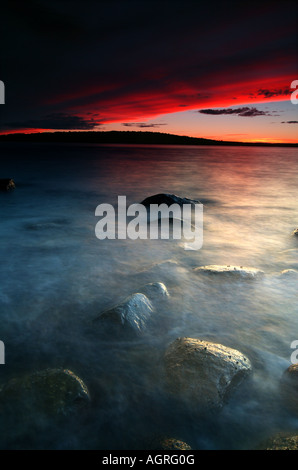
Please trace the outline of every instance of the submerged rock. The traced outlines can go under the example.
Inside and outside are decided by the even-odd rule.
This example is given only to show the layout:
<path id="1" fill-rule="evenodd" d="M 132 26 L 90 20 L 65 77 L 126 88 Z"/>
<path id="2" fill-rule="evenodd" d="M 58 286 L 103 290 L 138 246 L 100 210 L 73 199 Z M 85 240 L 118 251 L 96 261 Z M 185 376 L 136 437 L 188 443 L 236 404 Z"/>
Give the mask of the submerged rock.
<path id="1" fill-rule="evenodd" d="M 102 322 L 106 324 L 113 325 L 119 329 L 131 331 L 137 334 L 141 334 L 146 330 L 147 324 L 155 310 L 154 306 L 144 294 L 140 293 L 135 293 L 128 297 L 121 303 L 110 309 L 103 312 L 100 316 L 95 319 L 95 322 Z"/>
<path id="2" fill-rule="evenodd" d="M 15 189 L 15 184 L 13 180 L 14 179 L 0 179 L 0 190 L 3 191 L 8 191 L 14 189 Z"/>
<path id="3" fill-rule="evenodd" d="M 192 450 L 192 448 L 185 442 L 175 438 L 163 437 L 159 437 L 161 438 L 155 438 L 151 444 L 150 449 L 155 450 Z"/>
<path id="4" fill-rule="evenodd" d="M 161 262 L 156 263 L 140 271 L 136 274 L 139 280 L 140 278 L 144 283 L 153 282 L 157 279 L 167 284 L 176 283 L 182 283 L 185 277 L 188 273 L 188 269 L 182 266 L 177 262 L 173 260 L 165 260 Z"/>
<path id="5" fill-rule="evenodd" d="M 165 284 L 164 284 L 160 282 L 155 282 L 157 283 L 149 283 L 145 285 L 139 289 L 139 292 L 143 294 L 154 304 L 167 300 L 170 296 L 170 295 Z"/>
<path id="6" fill-rule="evenodd" d="M 252 280 L 263 276 L 264 272 L 258 269 L 254 268 L 240 266 L 234 266 L 226 265 L 228 266 L 216 265 L 208 265 L 210 266 L 205 266 L 194 268 L 194 272 L 198 274 L 212 275 L 221 277 L 225 278 L 225 277 L 229 278 L 238 279 L 247 279 Z"/>
<path id="7" fill-rule="evenodd" d="M 298 364 L 293 364 L 285 371 L 281 379 L 280 387 L 281 391 L 281 396 L 285 406 L 288 410 L 298 415 Z"/>
<path id="8" fill-rule="evenodd" d="M 191 402 L 191 406 L 196 406 L 203 411 L 221 407 L 228 397 L 231 391 L 241 383 L 243 379 L 249 376 L 252 371 L 252 367 L 248 358 L 238 351 L 224 346 L 220 344 L 216 344 L 192 338 L 178 338 L 168 348 L 165 355 L 166 376 L 168 389 L 173 394 L 183 399 Z"/>
<path id="9" fill-rule="evenodd" d="M 294 269 L 286 269 L 286 270 L 281 271 L 279 275 L 283 277 L 285 277 L 294 278 L 298 276 L 298 271 Z"/>
<path id="10" fill-rule="evenodd" d="M 186 198 L 182 198 L 176 195 L 172 194 L 161 193 L 146 198 L 140 203 L 146 207 L 148 207 L 152 204 L 166 204 L 168 205 L 177 204 L 181 206 L 184 204 L 189 204 L 193 205 L 197 204 L 201 204 L 200 201 Z"/>
<path id="11" fill-rule="evenodd" d="M 62 369 L 48 369 L 20 378 L 13 379 L 0 388 L 0 414 L 10 412 L 25 419 L 33 419 L 34 414 L 42 415 L 48 418 L 55 418 L 59 416 L 65 416 L 77 411 L 89 403 L 90 399 L 88 390 L 83 381 L 70 370 Z"/>

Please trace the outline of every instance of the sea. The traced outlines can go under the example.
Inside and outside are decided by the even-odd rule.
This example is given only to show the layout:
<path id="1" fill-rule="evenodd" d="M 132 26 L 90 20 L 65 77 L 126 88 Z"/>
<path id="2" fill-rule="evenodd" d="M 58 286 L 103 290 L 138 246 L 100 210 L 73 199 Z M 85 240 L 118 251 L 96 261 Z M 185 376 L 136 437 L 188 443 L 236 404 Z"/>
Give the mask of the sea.
<path id="1" fill-rule="evenodd" d="M 89 408 L 58 423 L 43 421 L 39 432 L 30 432 L 30 423 L 35 424 L 34 408 L 28 423 L 0 420 L 0 449 L 148 449 L 156 436 L 166 436 L 185 441 L 194 449 L 256 449 L 271 436 L 281 432 L 298 432 L 298 419 L 285 406 L 280 393 L 280 379 L 292 362 L 293 342 L 298 340 L 298 320 L 297 273 L 287 270 L 298 270 L 298 239 L 291 234 L 298 226 L 297 186 L 298 180 L 298 149 L 284 147 L 184 146 L 13 143 L 0 143 L 0 178 L 14 178 L 16 190 L 0 194 L 0 339 L 5 345 L 5 364 L 0 364 L 0 388 L 7 382 L 45 369 L 60 368 L 71 370 L 82 379 L 88 388 L 91 400 Z M 174 398 L 166 391 L 164 357 L 167 348 L 177 337 L 191 337 L 222 344 L 242 352 L 250 359 L 253 369 L 252 376 L 236 389 L 222 409 L 202 416 L 193 402 Z M 104 203 L 117 207 L 118 196 L 126 196 L 128 205 L 142 202 L 145 198 L 160 193 L 172 194 L 200 201 L 203 205 L 203 244 L 200 250 L 186 250 L 182 240 L 98 239 L 95 234 L 97 206 Z M 170 294 L 169 301 L 158 308 L 146 332 L 133 340 L 124 333 L 115 339 L 112 329 L 102 331 L 95 318 L 150 282 L 164 282 Z M 197 275 L 194 268 L 209 265 L 225 265 L 250 267 L 262 270 L 265 276 L 252 281 L 231 279 L 223 282 L 217 277 Z"/>

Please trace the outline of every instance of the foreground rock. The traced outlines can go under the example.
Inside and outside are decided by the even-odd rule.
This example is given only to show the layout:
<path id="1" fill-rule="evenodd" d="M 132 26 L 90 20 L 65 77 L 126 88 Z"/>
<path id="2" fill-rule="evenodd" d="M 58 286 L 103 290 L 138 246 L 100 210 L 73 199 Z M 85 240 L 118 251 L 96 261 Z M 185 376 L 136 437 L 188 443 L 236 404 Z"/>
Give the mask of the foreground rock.
<path id="1" fill-rule="evenodd" d="M 270 439 L 265 443 L 260 446 L 258 450 L 270 450 L 268 451 L 275 450 L 298 450 L 298 435 L 278 434 L 278 435 Z"/>
<path id="2" fill-rule="evenodd" d="M 254 268 L 240 266 L 233 266 L 229 265 L 225 266 L 219 265 L 211 265 L 205 266 L 195 268 L 194 272 L 198 274 L 217 276 L 222 278 L 243 279 L 253 280 L 263 276 L 264 272 L 258 269 Z"/>
<path id="3" fill-rule="evenodd" d="M 232 390 L 236 388 L 243 380 L 250 375 L 252 371 L 252 367 L 249 359 L 240 352 L 236 350 L 228 348 L 220 344 L 216 344 L 192 338 L 177 338 L 169 347 L 165 355 L 165 360 L 167 380 L 167 385 L 170 392 L 178 397 L 190 401 L 192 407 L 195 406 L 204 411 L 221 407 L 227 399 Z"/>
<path id="4" fill-rule="evenodd" d="M 281 396 L 283 401 L 286 408 L 293 413 L 298 414 L 298 364 L 293 364 L 285 371 L 281 379 L 280 390 L 281 388 Z"/>
<path id="5" fill-rule="evenodd" d="M 61 369 L 47 369 L 21 378 L 13 379 L 0 388 L 0 413 L 10 413 L 22 420 L 33 420 L 34 415 L 43 416 L 46 418 L 55 418 L 68 415 L 78 411 L 88 404 L 90 400 L 88 390 L 86 386 L 81 379 L 69 370 Z"/>
<path id="6" fill-rule="evenodd" d="M 146 207 L 148 207 L 152 204 L 164 204 L 168 205 L 177 204 L 181 206 L 184 204 L 189 204 L 193 205 L 197 204 L 201 204 L 200 201 L 186 198 L 182 198 L 176 195 L 172 194 L 161 193 L 149 197 L 144 200 L 140 203 Z"/>
<path id="7" fill-rule="evenodd" d="M 0 179 L 0 191 L 8 191 L 14 189 L 15 189 L 15 184 L 13 180 L 14 179 Z"/>

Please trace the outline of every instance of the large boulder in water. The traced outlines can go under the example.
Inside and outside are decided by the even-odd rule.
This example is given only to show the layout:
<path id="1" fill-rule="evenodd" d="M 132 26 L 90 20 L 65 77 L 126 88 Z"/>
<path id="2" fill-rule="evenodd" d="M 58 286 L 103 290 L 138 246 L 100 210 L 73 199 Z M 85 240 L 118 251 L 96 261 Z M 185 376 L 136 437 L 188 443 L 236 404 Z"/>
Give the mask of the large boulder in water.
<path id="1" fill-rule="evenodd" d="M 140 203 L 146 207 L 150 207 L 151 204 L 164 204 L 168 205 L 177 204 L 181 206 L 185 204 L 189 204 L 193 205 L 197 204 L 201 204 L 200 201 L 186 198 L 182 198 L 176 195 L 172 194 L 171 194 L 162 193 L 151 196 L 149 196 Z"/>
<path id="2" fill-rule="evenodd" d="M 249 376 L 252 371 L 252 367 L 248 358 L 238 351 L 224 346 L 193 338 L 178 338 L 168 348 L 165 355 L 166 377 L 167 386 L 170 393 L 190 403 L 192 407 L 195 406 L 202 411 L 207 411 L 214 408 L 218 408 L 222 406 L 229 396 L 230 392 L 242 382 L 242 380 Z"/>
<path id="3" fill-rule="evenodd" d="M 263 276 L 264 272 L 258 269 L 249 267 L 237 266 L 225 265 L 227 266 L 217 265 L 211 265 L 205 266 L 195 268 L 194 271 L 197 274 L 216 276 L 223 279 L 236 279 L 236 280 L 240 279 L 252 280 L 257 279 Z"/>
<path id="4" fill-rule="evenodd" d="M 15 189 L 15 184 L 13 180 L 14 179 L 7 178 L 5 179 L 0 179 L 0 191 L 8 191 L 10 190 Z"/>
<path id="5" fill-rule="evenodd" d="M 68 415 L 78 411 L 90 402 L 88 389 L 82 380 L 70 370 L 60 369 L 48 369 L 11 380 L 0 388 L 0 413 L 10 413 L 21 419 L 28 420 L 33 419 L 34 415 L 43 416 L 46 418 L 55 418 Z"/>

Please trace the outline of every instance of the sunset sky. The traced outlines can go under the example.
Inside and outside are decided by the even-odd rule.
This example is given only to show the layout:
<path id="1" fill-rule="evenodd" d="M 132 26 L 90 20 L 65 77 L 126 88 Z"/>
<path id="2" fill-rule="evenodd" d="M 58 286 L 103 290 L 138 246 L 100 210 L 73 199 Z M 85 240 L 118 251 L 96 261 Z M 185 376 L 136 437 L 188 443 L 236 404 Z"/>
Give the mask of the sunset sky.
<path id="1" fill-rule="evenodd" d="M 224 140 L 276 142 L 297 142 L 298 105 L 291 104 L 291 83 L 298 78 L 298 34 L 296 1 L 253 2 L 149 1 L 27 1 L 10 0 L 1 9 L 1 61 L 0 78 L 6 86 L 6 103 L 0 107 L 0 133 L 51 130 L 128 130 L 154 131 Z"/>

